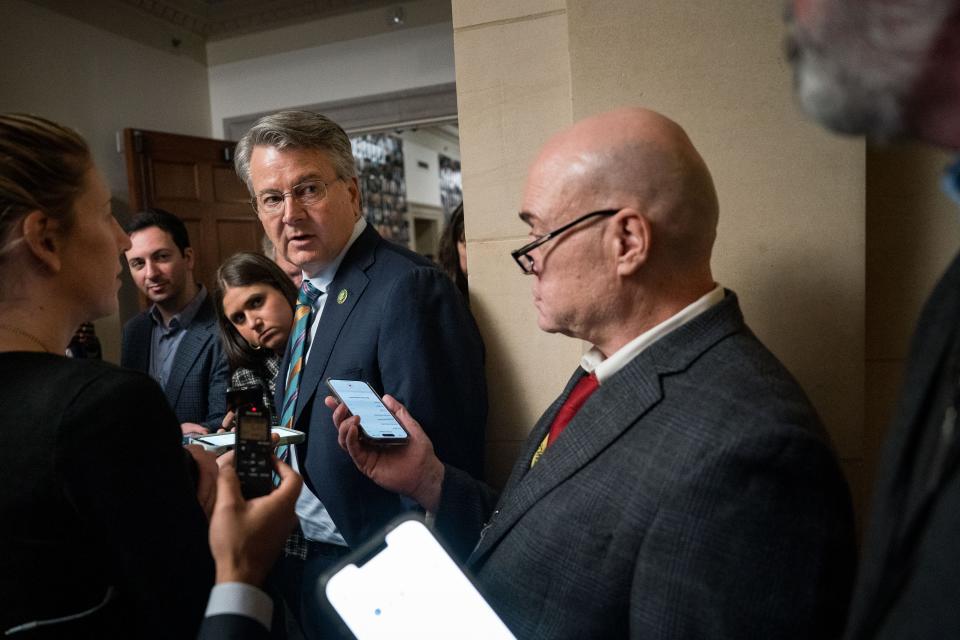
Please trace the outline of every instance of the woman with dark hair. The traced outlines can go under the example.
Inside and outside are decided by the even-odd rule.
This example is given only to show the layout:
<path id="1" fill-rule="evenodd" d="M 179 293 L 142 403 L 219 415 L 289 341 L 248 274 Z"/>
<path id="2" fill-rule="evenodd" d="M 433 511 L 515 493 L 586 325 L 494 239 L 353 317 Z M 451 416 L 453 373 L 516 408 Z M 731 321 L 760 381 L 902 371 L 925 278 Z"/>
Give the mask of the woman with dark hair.
<path id="1" fill-rule="evenodd" d="M 34 115 L 0 114 L 0 416 L 0 464 L 4 479 L 0 491 L 0 630 L 11 637 L 98 638 L 192 637 L 199 626 L 214 576 L 207 538 L 206 508 L 212 507 L 216 463 L 211 455 L 182 448 L 179 424 L 158 384 L 148 376 L 95 360 L 72 359 L 62 355 L 80 323 L 117 313 L 121 254 L 131 243 L 111 213 L 111 193 L 93 162 L 87 143 L 74 131 Z"/>
<path id="2" fill-rule="evenodd" d="M 264 400 L 274 424 L 278 424 L 279 416 L 274 406 L 273 397 L 277 372 L 293 323 L 293 315 L 298 291 L 286 273 L 270 259 L 259 253 L 241 252 L 232 256 L 220 266 L 217 273 L 214 297 L 221 337 L 231 371 L 231 387 L 236 388 L 247 388 L 258 385 L 264 389 Z"/>
<path id="3" fill-rule="evenodd" d="M 438 254 L 438 261 L 441 268 L 454 282 L 466 300 L 469 301 L 467 277 L 467 266 L 463 206 L 461 202 L 453 212 L 441 238 Z"/>

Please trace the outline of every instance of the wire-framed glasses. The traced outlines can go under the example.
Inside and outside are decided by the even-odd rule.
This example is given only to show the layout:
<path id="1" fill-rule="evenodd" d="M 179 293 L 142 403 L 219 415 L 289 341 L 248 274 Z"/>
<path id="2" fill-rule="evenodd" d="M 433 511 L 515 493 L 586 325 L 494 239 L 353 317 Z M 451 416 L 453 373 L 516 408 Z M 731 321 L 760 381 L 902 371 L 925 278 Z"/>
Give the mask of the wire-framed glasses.
<path id="1" fill-rule="evenodd" d="M 322 200 L 327 195 L 327 184 L 319 180 L 307 180 L 296 185 L 286 192 L 274 191 L 264 191 L 248 201 L 257 215 L 267 215 L 272 216 L 280 214 L 284 209 L 286 197 L 290 196 L 298 203 L 304 206 L 310 206 Z"/>
<path id="2" fill-rule="evenodd" d="M 600 210 L 587 213 L 539 237 L 535 240 L 511 252 L 511 255 L 520 267 L 524 274 L 528 275 L 533 273 L 534 265 L 534 260 L 529 253 L 555 237 L 590 218 L 598 216 L 611 216 L 617 213 L 620 209 L 610 209 L 606 210 Z"/>

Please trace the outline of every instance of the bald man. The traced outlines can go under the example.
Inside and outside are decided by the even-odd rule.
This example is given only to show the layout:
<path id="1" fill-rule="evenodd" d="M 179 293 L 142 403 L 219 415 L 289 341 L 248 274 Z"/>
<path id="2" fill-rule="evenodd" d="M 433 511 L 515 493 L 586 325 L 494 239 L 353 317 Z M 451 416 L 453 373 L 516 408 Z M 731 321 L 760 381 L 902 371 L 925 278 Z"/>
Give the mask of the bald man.
<path id="1" fill-rule="evenodd" d="M 714 282 L 709 264 L 719 213 L 709 170 L 682 129 L 668 118 L 644 109 L 623 109 L 584 120 L 549 140 L 530 170 L 520 215 L 534 241 L 512 253 L 522 270 L 530 275 L 539 328 L 593 344 L 564 389 L 531 431 L 501 497 L 460 470 L 441 464 L 416 420 L 391 398 L 388 402 L 411 433 L 411 445 L 386 451 L 366 447 L 357 437 L 357 421 L 339 407 L 334 414 L 341 442 L 364 473 L 385 487 L 410 496 L 435 515 L 437 531 L 467 558 L 466 566 L 497 613 L 519 638 L 837 638 L 842 628 L 854 571 L 854 531 L 848 489 L 818 416 L 795 380 L 744 324 L 736 295 Z"/>

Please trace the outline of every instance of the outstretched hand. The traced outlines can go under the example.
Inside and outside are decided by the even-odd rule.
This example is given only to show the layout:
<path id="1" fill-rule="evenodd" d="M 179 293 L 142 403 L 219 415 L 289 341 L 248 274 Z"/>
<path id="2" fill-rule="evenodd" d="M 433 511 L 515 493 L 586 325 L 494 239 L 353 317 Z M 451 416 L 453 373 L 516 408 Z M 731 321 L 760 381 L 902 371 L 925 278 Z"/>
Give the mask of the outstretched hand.
<path id="1" fill-rule="evenodd" d="M 409 433 L 409 442 L 405 445 L 379 445 L 359 440 L 359 417 L 350 415 L 346 407 L 339 404 L 336 398 L 328 396 L 324 403 L 333 410 L 333 422 L 338 431 L 338 444 L 349 454 L 360 471 L 380 486 L 390 491 L 411 497 L 428 511 L 436 511 L 439 504 L 444 473 L 443 465 L 434 453 L 432 444 L 422 428 L 402 404 L 390 395 L 384 395 L 383 402 Z"/>
<path id="2" fill-rule="evenodd" d="M 300 476 L 287 464 L 274 458 L 276 469 L 281 479 L 280 485 L 268 495 L 247 500 L 243 498 L 238 477 L 232 464 L 223 464 L 219 472 L 217 497 L 210 523 L 209 534 L 210 547 L 216 564 L 216 583 L 239 582 L 254 585 L 261 585 L 297 521 L 294 509 L 302 484 Z"/>

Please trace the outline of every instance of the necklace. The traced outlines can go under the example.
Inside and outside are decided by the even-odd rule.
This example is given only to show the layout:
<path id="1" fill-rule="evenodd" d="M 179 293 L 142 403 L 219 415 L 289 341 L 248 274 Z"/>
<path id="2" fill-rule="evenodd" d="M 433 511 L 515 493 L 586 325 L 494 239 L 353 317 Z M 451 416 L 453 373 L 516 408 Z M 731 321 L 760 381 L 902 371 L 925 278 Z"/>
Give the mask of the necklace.
<path id="1" fill-rule="evenodd" d="M 51 351 L 35 336 L 16 327 L 4 324 L 0 324 L 0 329 L 19 335 L 31 341 L 41 348 L 42 352 L 51 353 Z"/>

